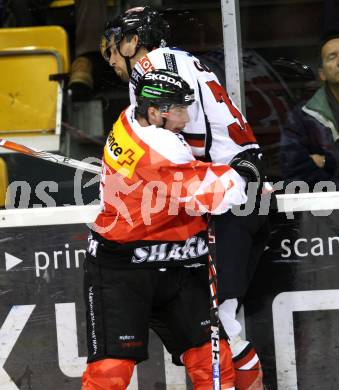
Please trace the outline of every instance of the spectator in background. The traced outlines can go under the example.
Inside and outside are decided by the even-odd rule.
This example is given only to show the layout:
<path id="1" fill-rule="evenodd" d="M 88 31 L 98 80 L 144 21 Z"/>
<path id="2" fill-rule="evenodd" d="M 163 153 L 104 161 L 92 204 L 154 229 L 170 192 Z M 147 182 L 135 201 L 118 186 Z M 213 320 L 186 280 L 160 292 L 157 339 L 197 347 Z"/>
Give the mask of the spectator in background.
<path id="1" fill-rule="evenodd" d="M 89 97 L 93 88 L 93 76 L 92 74 L 93 60 L 98 50 L 100 40 L 107 16 L 106 0 L 98 0 L 94 1 L 84 0 L 75 0 L 75 17 L 76 21 L 75 32 L 75 59 L 72 64 L 69 84 L 69 88 L 73 91 L 73 99 L 78 100 L 85 99 Z"/>
<path id="2" fill-rule="evenodd" d="M 319 76 L 323 83 L 311 99 L 304 104 L 299 106 L 290 113 L 281 136 L 281 163 L 283 176 L 287 181 L 296 180 L 306 181 L 311 191 L 318 181 L 333 181 L 339 191 L 339 30 L 328 32 L 322 41 L 321 50 L 321 65 L 319 71 Z"/>

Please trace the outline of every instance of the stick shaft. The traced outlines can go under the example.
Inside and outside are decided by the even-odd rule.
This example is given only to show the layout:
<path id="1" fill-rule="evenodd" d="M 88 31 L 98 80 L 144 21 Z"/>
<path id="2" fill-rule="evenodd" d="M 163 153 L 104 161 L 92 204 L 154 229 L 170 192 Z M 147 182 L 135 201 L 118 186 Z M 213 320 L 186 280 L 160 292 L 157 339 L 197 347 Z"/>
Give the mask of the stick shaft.
<path id="1" fill-rule="evenodd" d="M 217 289 L 217 278 L 215 266 L 212 258 L 209 254 L 209 279 L 211 298 L 211 336 L 212 358 L 212 372 L 213 386 L 213 390 L 220 390 L 221 385 L 220 366 L 220 347 L 219 324 L 218 308 Z"/>
<path id="2" fill-rule="evenodd" d="M 51 153 L 43 151 L 38 151 L 20 144 L 0 138 L 0 147 L 1 147 L 20 153 L 30 156 L 38 158 L 58 164 L 93 173 L 98 175 L 101 171 L 101 167 L 91 164 L 70 158 L 56 154 Z"/>

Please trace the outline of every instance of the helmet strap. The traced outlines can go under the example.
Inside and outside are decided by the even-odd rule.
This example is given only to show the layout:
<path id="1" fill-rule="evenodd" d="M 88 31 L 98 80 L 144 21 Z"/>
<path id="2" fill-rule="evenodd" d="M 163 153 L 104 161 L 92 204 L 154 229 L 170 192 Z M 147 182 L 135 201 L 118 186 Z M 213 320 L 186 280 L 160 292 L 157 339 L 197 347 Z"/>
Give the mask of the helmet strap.
<path id="1" fill-rule="evenodd" d="M 126 66 L 129 77 L 130 79 L 132 72 L 132 71 L 130 59 L 132 57 L 124 56 L 123 57 L 125 61 Z"/>

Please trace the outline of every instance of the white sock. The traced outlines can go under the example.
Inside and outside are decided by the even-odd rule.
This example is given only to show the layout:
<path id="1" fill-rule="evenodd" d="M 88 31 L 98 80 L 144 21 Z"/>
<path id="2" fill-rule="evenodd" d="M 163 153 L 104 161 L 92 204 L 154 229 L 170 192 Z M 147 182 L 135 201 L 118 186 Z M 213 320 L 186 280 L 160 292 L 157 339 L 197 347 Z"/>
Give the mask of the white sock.
<path id="1" fill-rule="evenodd" d="M 240 322 L 236 318 L 236 311 L 238 304 L 238 302 L 236 298 L 225 300 L 219 307 L 219 317 L 222 324 L 230 340 L 229 344 L 234 358 L 241 353 L 245 349 L 249 342 L 241 339 L 240 335 L 242 328 Z"/>

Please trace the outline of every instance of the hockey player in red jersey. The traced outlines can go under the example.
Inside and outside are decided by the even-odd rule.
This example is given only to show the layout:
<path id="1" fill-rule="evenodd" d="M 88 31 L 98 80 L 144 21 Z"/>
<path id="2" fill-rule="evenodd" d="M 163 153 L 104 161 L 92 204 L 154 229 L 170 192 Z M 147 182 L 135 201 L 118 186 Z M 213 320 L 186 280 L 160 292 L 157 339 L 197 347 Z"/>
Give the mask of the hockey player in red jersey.
<path id="1" fill-rule="evenodd" d="M 180 76 L 164 69 L 148 73 L 141 78 L 136 90 L 136 105 L 132 105 L 122 112 L 109 135 L 104 149 L 101 188 L 102 209 L 92 227 L 84 267 L 84 293 L 87 310 L 88 363 L 83 378 L 83 390 L 125 390 L 130 381 L 135 364 L 147 359 L 148 328 L 152 327 L 157 333 L 159 324 L 167 328 L 175 341 L 175 354 L 185 366 L 193 384 L 195 390 L 207 390 L 212 388 L 209 291 L 207 261 L 208 249 L 207 228 L 203 213 L 220 214 L 246 201 L 245 180 L 237 173 L 238 163 L 234 163 L 234 169 L 227 165 L 202 162 L 195 159 L 188 145 L 179 133 L 189 120 L 188 107 L 194 104 L 194 92 Z M 234 373 L 231 351 L 223 334 L 220 344 L 221 390 L 234 390 Z M 248 166 L 248 173 L 254 177 L 258 174 L 255 167 Z M 173 353 L 173 345 L 164 338 L 164 345 Z"/>
<path id="2" fill-rule="evenodd" d="M 176 48 L 165 47 L 170 25 L 155 11 L 147 7 L 138 7 L 127 11 L 116 20 L 107 25 L 101 48 L 102 54 L 122 80 L 130 80 L 130 101 L 135 103 L 135 89 L 139 79 L 146 73 L 155 69 L 166 69 L 177 73 L 186 80 L 195 92 L 196 102 L 189 107 L 190 120 L 183 129 L 182 133 L 196 158 L 217 163 L 228 163 L 244 159 L 249 160 L 257 167 L 259 174 L 256 179 L 249 177 L 246 171 L 240 172 L 248 180 L 257 182 L 260 189 L 264 176 L 261 152 L 251 128 L 244 117 L 236 107 L 213 72 L 197 58 L 189 53 Z M 216 253 L 218 280 L 219 312 L 221 321 L 228 335 L 233 355 L 234 366 L 236 370 L 236 387 L 240 390 L 259 390 L 263 388 L 261 366 L 255 350 L 249 342 L 241 339 L 241 325 L 236 319 L 236 312 L 245 294 L 259 259 L 265 247 L 269 232 L 267 215 L 259 215 L 257 203 L 252 213 L 245 217 L 236 216 L 231 211 L 213 217 L 216 237 Z"/>

